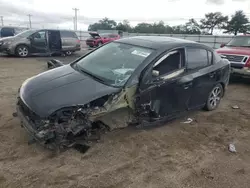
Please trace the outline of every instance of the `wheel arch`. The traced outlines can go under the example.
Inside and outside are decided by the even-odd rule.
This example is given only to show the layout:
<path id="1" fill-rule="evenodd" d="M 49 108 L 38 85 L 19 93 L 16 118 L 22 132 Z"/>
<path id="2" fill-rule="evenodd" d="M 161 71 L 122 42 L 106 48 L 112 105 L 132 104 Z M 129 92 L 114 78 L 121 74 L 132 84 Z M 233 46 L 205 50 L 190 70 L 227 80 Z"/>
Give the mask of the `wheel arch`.
<path id="1" fill-rule="evenodd" d="M 15 48 L 15 53 L 17 49 L 19 46 L 26 46 L 28 49 L 30 51 L 30 46 L 25 43 L 20 43 L 16 45 Z M 29 52 L 29 53 L 30 53 L 30 52 Z"/>
<path id="2" fill-rule="evenodd" d="M 223 89 L 223 93 L 222 97 L 224 97 L 225 93 L 226 85 L 224 82 L 220 82 L 217 84 L 221 84 Z"/>

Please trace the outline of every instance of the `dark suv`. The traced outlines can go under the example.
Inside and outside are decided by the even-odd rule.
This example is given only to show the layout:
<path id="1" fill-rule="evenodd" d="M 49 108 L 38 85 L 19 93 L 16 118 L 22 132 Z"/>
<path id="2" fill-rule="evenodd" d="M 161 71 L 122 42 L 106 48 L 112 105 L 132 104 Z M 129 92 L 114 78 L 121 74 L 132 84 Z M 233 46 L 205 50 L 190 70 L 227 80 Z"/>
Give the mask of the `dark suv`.
<path id="1" fill-rule="evenodd" d="M 86 40 L 86 44 L 90 47 L 96 47 L 100 46 L 105 43 L 119 39 L 121 37 L 117 34 L 99 34 L 95 32 L 88 33 L 91 35 L 91 36 L 92 37 Z"/>

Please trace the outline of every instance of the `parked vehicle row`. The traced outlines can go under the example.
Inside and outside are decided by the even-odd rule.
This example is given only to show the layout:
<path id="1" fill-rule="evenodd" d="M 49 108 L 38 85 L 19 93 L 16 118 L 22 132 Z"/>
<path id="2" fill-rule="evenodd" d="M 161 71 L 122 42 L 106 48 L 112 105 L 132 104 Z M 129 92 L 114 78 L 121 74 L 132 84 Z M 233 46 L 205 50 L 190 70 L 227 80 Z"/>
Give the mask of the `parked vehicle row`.
<path id="1" fill-rule="evenodd" d="M 165 37 L 144 37 L 124 38 L 111 42 L 91 51 L 70 64 L 65 65 L 56 61 L 59 67 L 42 73 L 26 80 L 22 85 L 18 93 L 17 114 L 21 121 L 23 126 L 35 140 L 49 148 L 54 149 L 68 148 L 78 144 L 89 146 L 90 142 L 97 141 L 104 132 L 126 127 L 130 124 L 146 126 L 151 126 L 176 117 L 190 110 L 204 108 L 208 110 L 215 110 L 219 105 L 228 85 L 230 72 L 230 64 L 228 60 L 222 58 L 211 48 L 202 44 L 185 40 Z"/>
<path id="2" fill-rule="evenodd" d="M 11 37 L 7 37 L 0 39 L 0 52 L 5 53 L 11 55 L 16 55 L 20 57 L 26 57 L 30 55 L 38 55 L 45 54 L 50 55 L 56 53 L 64 53 L 67 55 L 71 55 L 72 53 L 81 49 L 81 44 L 79 39 L 75 32 L 66 30 L 51 30 L 44 29 L 40 30 L 27 30 L 20 33 L 16 35 Z"/>
<path id="3" fill-rule="evenodd" d="M 92 47 L 98 47 L 108 42 L 109 42 L 120 39 L 120 36 L 117 34 L 110 34 L 102 33 L 104 34 L 99 34 L 96 32 L 91 32 L 89 33 L 91 37 L 86 40 L 86 42 L 87 46 Z"/>

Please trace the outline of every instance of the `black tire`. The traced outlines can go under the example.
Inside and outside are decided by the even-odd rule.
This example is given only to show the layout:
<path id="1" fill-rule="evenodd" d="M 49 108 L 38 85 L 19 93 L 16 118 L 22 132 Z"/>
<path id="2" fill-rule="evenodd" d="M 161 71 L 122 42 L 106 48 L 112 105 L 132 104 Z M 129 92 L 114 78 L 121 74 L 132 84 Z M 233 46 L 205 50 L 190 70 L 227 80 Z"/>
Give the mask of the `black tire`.
<path id="1" fill-rule="evenodd" d="M 102 42 L 98 42 L 96 47 L 99 47 L 104 44 Z"/>
<path id="2" fill-rule="evenodd" d="M 26 45 L 18 45 L 15 50 L 15 55 L 19 57 L 28 57 L 30 53 L 29 51 L 29 47 Z"/>
<path id="3" fill-rule="evenodd" d="M 73 52 L 71 51 L 66 51 L 65 54 L 67 56 L 71 56 Z"/>
<path id="4" fill-rule="evenodd" d="M 212 111 L 218 108 L 219 105 L 221 100 L 224 95 L 224 90 L 222 85 L 221 84 L 217 84 L 217 85 L 213 87 L 213 88 L 210 92 L 207 99 L 205 107 L 205 110 L 210 111 Z"/>

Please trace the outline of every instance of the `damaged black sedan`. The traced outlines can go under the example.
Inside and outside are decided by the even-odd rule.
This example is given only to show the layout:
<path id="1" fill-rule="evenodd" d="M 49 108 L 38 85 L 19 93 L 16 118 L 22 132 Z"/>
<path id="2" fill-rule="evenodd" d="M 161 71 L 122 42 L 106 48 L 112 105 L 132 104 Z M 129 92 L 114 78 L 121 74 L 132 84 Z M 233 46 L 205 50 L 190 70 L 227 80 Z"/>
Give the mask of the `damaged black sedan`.
<path id="1" fill-rule="evenodd" d="M 104 45 L 92 51 L 68 65 L 63 65 L 28 79 L 23 83 L 19 91 L 17 106 L 17 115 L 21 120 L 22 124 L 34 139 L 49 148 L 54 149 L 68 148 L 79 144 L 86 145 L 99 139 L 101 134 L 112 130 L 126 127 L 130 124 L 144 126 L 152 125 L 176 117 L 183 112 L 194 109 L 203 108 L 214 111 L 218 106 L 226 90 L 229 80 L 230 65 L 228 60 L 222 58 L 211 48 L 201 44 L 185 40 L 163 37 L 133 37 L 118 40 Z"/>

